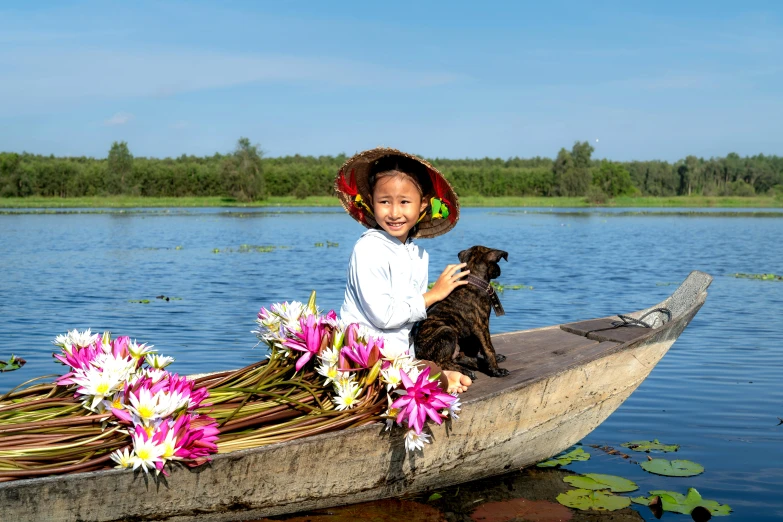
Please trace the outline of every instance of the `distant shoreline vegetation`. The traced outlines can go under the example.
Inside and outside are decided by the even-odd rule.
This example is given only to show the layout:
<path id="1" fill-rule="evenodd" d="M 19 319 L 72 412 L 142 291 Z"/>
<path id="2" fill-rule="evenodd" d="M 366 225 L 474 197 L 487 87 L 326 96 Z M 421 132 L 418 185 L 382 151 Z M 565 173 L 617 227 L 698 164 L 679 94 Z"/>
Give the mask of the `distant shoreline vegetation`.
<path id="1" fill-rule="evenodd" d="M 228 197 L 199 197 L 195 196 L 169 197 L 120 196 L 52 197 L 31 196 L 24 198 L 0 198 L 0 214 L 19 213 L 16 209 L 46 209 L 55 213 L 71 213 L 80 209 L 134 209 L 197 208 L 239 208 L 320 207 L 342 212 L 342 208 L 335 196 L 309 196 L 305 198 L 271 196 L 259 201 L 244 202 Z M 599 204 L 590 202 L 584 197 L 488 197 L 465 196 L 460 198 L 460 205 L 464 208 L 476 207 L 487 208 L 584 208 L 593 207 L 616 208 L 672 208 L 687 209 L 710 208 L 748 208 L 752 209 L 783 208 L 783 199 L 766 196 L 744 197 L 710 197 L 698 196 L 650 197 L 618 197 Z M 726 213 L 713 211 L 708 215 L 718 217 L 748 217 L 752 214 L 746 212 Z M 707 215 L 702 211 L 679 211 L 666 213 L 666 215 Z M 783 216 L 781 212 L 775 210 L 774 217 Z M 752 212 L 753 216 L 758 217 L 758 212 Z M 654 215 L 665 215 L 657 211 Z M 636 212 L 640 215 L 650 213 Z"/>
<path id="2" fill-rule="evenodd" d="M 0 207 L 47 206 L 51 207 L 208 206 L 334 206 L 333 179 L 347 156 L 294 156 L 264 158 L 259 146 L 242 137 L 233 152 L 203 157 L 189 156 L 162 159 L 134 157 L 126 142 L 114 142 L 106 159 L 44 156 L 22 153 L 0 153 Z M 652 161 L 615 162 L 592 160 L 593 147 L 587 142 L 576 142 L 570 150 L 560 149 L 556 158 L 466 159 L 429 159 L 452 183 L 465 206 L 539 206 L 730 207 L 783 207 L 783 157 L 762 155 L 742 157 L 732 153 L 723 158 L 706 159 L 689 156 L 676 162 Z"/>

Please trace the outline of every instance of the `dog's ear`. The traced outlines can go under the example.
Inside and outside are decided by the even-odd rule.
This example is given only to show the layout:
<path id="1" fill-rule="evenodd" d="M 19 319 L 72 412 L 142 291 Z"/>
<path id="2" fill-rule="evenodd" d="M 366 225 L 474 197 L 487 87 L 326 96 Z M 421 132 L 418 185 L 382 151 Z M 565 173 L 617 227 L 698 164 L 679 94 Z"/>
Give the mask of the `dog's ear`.
<path id="1" fill-rule="evenodd" d="M 508 262 L 508 254 L 506 251 L 498 250 L 493 249 L 488 252 L 486 256 L 487 260 L 497 263 L 502 258 Z"/>

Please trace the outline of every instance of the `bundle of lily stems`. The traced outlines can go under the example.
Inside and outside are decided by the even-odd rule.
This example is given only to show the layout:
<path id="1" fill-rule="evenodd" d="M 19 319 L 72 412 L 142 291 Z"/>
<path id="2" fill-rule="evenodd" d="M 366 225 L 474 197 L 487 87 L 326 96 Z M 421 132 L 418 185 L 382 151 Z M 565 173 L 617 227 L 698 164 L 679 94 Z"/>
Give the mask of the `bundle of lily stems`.
<path id="1" fill-rule="evenodd" d="M 196 466 L 207 462 L 212 454 L 247 449 L 381 421 L 406 427 L 405 444 L 409 451 L 420 450 L 430 437 L 425 431 L 427 419 L 439 424 L 447 417 L 457 418 L 459 399 L 440 390 L 436 376 L 431 375 L 407 352 L 384 347 L 383 340 L 356 324 L 342 324 L 333 311 L 323 314 L 316 308 L 314 291 L 308 303 L 288 302 L 260 309 L 255 334 L 269 346 L 267 358 L 240 369 L 184 378 L 165 369 L 174 359 L 155 353 L 154 347 L 124 338 L 72 330 L 52 342 L 62 350 L 53 356 L 71 369 L 50 383 L 42 383 L 51 376 L 31 380 L 0 396 L 0 481 L 120 467 L 166 474 L 171 465 Z"/>

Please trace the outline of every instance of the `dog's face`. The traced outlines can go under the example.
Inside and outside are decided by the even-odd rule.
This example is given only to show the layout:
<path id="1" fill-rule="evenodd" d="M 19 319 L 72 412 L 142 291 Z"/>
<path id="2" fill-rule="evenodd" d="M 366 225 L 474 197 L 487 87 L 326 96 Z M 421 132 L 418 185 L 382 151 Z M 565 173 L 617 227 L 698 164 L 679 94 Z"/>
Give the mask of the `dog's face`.
<path id="1" fill-rule="evenodd" d="M 498 263 L 501 258 L 508 261 L 508 252 L 478 245 L 459 252 L 458 257 L 460 262 L 468 264 L 466 268 L 471 271 L 471 273 L 488 281 L 496 278 L 500 276 L 501 270 Z"/>

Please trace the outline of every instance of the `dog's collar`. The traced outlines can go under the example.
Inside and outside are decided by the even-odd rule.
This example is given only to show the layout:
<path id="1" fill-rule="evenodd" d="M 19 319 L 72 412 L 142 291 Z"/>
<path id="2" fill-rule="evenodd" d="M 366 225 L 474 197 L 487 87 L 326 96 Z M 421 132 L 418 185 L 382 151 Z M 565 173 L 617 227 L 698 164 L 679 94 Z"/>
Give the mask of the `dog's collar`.
<path id="1" fill-rule="evenodd" d="M 489 296 L 491 304 L 496 316 L 501 316 L 505 314 L 503 307 L 495 290 L 490 283 L 478 277 L 471 274 L 468 274 L 465 278 L 469 284 L 478 288 L 485 292 Z"/>

